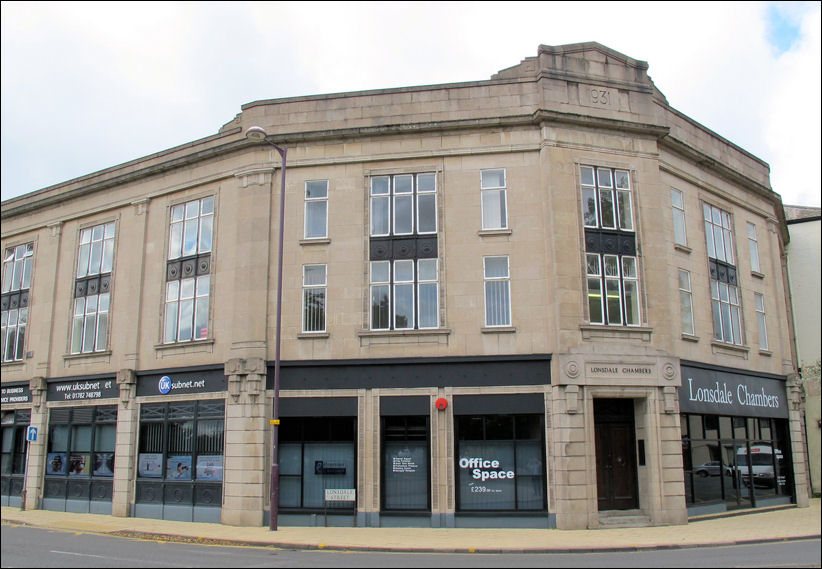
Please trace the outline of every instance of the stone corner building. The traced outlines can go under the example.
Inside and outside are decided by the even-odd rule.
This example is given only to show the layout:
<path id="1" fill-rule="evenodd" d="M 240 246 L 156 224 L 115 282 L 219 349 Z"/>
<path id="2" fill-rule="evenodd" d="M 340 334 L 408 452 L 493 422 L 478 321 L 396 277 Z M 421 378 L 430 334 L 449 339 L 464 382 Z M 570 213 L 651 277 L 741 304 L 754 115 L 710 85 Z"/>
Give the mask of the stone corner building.
<path id="1" fill-rule="evenodd" d="M 539 47 L 538 54 L 483 81 L 255 101 L 212 136 L 2 202 L 2 503 L 38 508 L 255 526 L 269 519 L 281 160 L 271 146 L 246 139 L 248 127 L 262 126 L 272 141 L 287 148 L 279 430 L 279 523 L 321 524 L 346 525 L 371 526 L 593 528 L 611 524 L 683 524 L 690 515 L 787 503 L 808 504 L 791 311 L 787 304 L 784 250 L 788 236 L 780 197 L 770 189 L 768 165 L 671 107 L 647 74 L 648 65 L 595 43 Z M 327 489 L 355 490 L 355 501 L 325 501 Z M 26 449 L 27 426 L 37 427 L 39 435 Z"/>

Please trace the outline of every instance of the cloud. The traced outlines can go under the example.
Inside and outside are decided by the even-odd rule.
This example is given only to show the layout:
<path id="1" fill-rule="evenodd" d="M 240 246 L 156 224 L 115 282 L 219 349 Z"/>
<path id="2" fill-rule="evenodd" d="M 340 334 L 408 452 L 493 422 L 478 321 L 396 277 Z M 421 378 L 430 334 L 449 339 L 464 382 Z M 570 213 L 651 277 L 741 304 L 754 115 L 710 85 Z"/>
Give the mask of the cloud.
<path id="1" fill-rule="evenodd" d="M 242 104 L 261 99 L 488 79 L 492 74 L 537 54 L 537 46 L 596 41 L 650 65 L 649 74 L 674 108 L 771 164 L 773 188 L 789 203 L 819 205 L 819 65 L 819 2 L 778 3 L 512 2 L 504 3 L 442 2 L 388 3 L 354 2 L 222 3 L 2 3 L 2 196 L 3 200 L 218 132 L 219 127 L 233 118 Z M 774 12 L 794 29 L 787 51 L 773 45 L 771 30 Z"/>

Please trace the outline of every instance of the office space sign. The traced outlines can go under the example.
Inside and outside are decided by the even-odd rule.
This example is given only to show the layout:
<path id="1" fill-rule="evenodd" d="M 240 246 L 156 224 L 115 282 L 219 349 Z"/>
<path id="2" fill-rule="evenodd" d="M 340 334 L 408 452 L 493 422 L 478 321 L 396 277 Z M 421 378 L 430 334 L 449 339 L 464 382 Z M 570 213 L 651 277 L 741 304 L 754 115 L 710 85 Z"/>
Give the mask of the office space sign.
<path id="1" fill-rule="evenodd" d="M 681 365 L 682 385 L 679 389 L 680 412 L 692 413 L 760 417 L 781 418 L 788 418 L 788 408 L 786 386 L 783 380 L 697 367 Z"/>

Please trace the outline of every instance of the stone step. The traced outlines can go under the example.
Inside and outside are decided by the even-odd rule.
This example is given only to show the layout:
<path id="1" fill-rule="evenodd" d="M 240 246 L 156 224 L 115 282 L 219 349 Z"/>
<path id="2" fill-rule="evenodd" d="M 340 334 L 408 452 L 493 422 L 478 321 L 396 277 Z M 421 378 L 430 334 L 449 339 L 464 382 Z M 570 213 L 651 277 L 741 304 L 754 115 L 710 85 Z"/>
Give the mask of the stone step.
<path id="1" fill-rule="evenodd" d="M 649 516 L 645 515 L 638 511 L 609 511 L 607 512 L 600 512 L 599 516 L 600 526 L 604 528 L 613 528 L 618 527 L 622 528 L 639 527 L 650 527 L 650 520 Z"/>

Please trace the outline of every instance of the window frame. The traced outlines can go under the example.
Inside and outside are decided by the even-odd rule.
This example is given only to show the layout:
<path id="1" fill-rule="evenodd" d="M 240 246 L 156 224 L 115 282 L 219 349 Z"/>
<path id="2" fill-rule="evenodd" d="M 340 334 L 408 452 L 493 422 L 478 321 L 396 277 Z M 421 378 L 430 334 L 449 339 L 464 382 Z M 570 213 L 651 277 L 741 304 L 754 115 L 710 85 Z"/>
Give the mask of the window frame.
<path id="1" fill-rule="evenodd" d="M 585 252 L 586 290 L 589 323 L 593 325 L 616 326 L 641 326 L 643 315 L 641 307 L 641 284 L 639 274 L 639 257 L 635 255 L 625 255 L 609 253 Z M 599 297 L 600 313 L 602 317 L 599 321 L 595 321 L 592 316 L 592 299 Z M 633 297 L 634 302 L 630 304 L 626 284 L 630 284 L 635 290 Z M 632 275 L 626 276 L 626 260 L 631 260 L 633 265 Z M 619 307 L 619 319 L 612 320 L 611 315 L 612 307 Z M 592 271 L 593 266 L 591 262 L 593 258 L 597 258 L 596 272 Z M 592 290 L 592 285 L 596 280 L 598 291 Z M 618 305 L 614 305 L 610 298 L 618 299 Z M 609 261 L 612 269 L 609 273 L 607 261 Z M 629 310 L 632 305 L 636 310 Z M 616 290 L 616 297 L 612 294 Z"/>
<path id="2" fill-rule="evenodd" d="M 614 168 L 584 164 L 579 164 L 583 227 L 587 228 L 621 232 L 636 233 L 636 223 L 635 223 L 630 169 Z M 593 214 L 594 219 L 592 224 L 586 217 L 586 198 L 586 193 L 594 193 L 594 203 L 589 205 L 587 214 Z M 605 224 L 604 219 L 603 206 L 606 202 L 610 203 L 610 212 L 609 216 L 614 222 Z M 590 178 L 585 174 L 590 171 Z M 623 206 L 627 203 L 627 211 Z M 593 211 L 589 208 L 593 205 Z"/>
<path id="3" fill-rule="evenodd" d="M 488 256 L 483 256 L 483 282 L 485 314 L 485 327 L 490 328 L 512 327 L 512 321 L 511 281 L 510 260 L 509 255 L 490 255 Z M 499 323 L 489 323 L 489 314 L 492 314 L 492 307 L 489 303 L 489 285 L 496 283 L 504 283 L 504 306 L 494 307 L 493 314 L 499 316 L 507 316 L 507 321 Z M 505 276 L 489 276 L 488 269 L 488 261 L 492 259 L 505 259 Z M 496 291 L 494 294 L 499 295 Z"/>
<path id="4" fill-rule="evenodd" d="M 674 188 L 670 188 L 671 195 L 672 217 L 673 215 L 674 244 L 688 247 L 685 207 L 684 200 L 684 195 L 682 191 Z M 678 204 L 675 198 L 675 196 L 678 196 Z"/>
<path id="5" fill-rule="evenodd" d="M 369 323 L 371 331 L 393 331 L 432 330 L 440 328 L 439 305 L 439 258 L 420 258 L 414 259 L 375 260 L 369 262 Z M 407 288 L 410 292 L 410 326 L 397 326 L 398 287 Z M 374 327 L 375 321 L 374 302 L 376 289 L 387 289 L 387 311 L 388 325 L 384 327 Z M 421 288 L 435 286 L 435 292 L 433 296 L 435 304 L 434 311 L 436 322 L 434 326 L 421 326 L 423 309 L 430 311 L 430 307 L 423 307 Z M 410 264 L 411 268 L 411 278 L 404 277 L 403 280 L 397 280 L 397 263 Z M 423 278 L 420 267 L 420 263 L 434 263 L 435 279 Z M 375 280 L 375 267 L 387 265 L 387 280 Z"/>
<path id="6" fill-rule="evenodd" d="M 387 174 L 370 176 L 369 185 L 369 234 L 370 238 L 383 237 L 398 237 L 422 235 L 437 235 L 439 229 L 438 212 L 438 195 L 437 172 L 425 171 L 423 172 Z M 433 229 L 420 230 L 420 220 L 423 200 L 429 196 L 433 197 L 433 208 L 431 218 L 426 224 L 433 223 Z M 398 229 L 398 209 L 406 210 L 410 216 L 407 230 L 403 228 Z M 375 231 L 375 220 L 385 218 L 386 231 Z M 376 182 L 387 180 L 387 191 L 375 191 Z M 420 178 L 433 180 L 433 185 L 426 184 L 420 190 Z M 410 178 L 410 185 L 406 191 L 404 183 L 398 188 L 398 182 Z M 382 212 L 380 216 L 375 215 L 377 203 L 384 204 L 378 208 Z"/>
<path id="7" fill-rule="evenodd" d="M 30 241 L 7 247 L 4 251 L 2 267 L 2 295 L 4 308 L 0 314 L 0 362 L 7 363 L 22 361 L 26 352 L 25 348 L 28 326 L 29 302 L 35 250 L 34 241 Z"/>
<path id="8" fill-rule="evenodd" d="M 507 187 L 507 168 L 490 168 L 480 170 L 481 225 L 482 231 L 505 230 L 509 228 L 508 220 Z M 499 217 L 497 224 L 486 223 L 490 217 L 491 211 L 492 195 L 498 196 L 499 202 L 499 210 L 497 213 Z M 490 173 L 501 172 L 502 185 L 486 185 L 486 178 L 485 174 L 488 173 L 489 182 L 491 182 Z"/>
<path id="9" fill-rule="evenodd" d="M 302 327 L 301 329 L 303 333 L 323 333 L 327 331 L 327 264 L 323 263 L 316 263 L 303 265 L 302 286 Z M 313 291 L 321 291 L 321 295 L 322 306 L 318 309 L 322 311 L 320 317 L 321 321 L 321 326 L 317 329 L 308 329 L 307 322 L 320 322 L 316 317 L 309 317 L 308 295 L 313 293 Z M 322 283 L 307 283 L 308 269 L 322 267 Z"/>
<path id="10" fill-rule="evenodd" d="M 678 282 L 680 301 L 681 323 L 681 333 L 689 335 L 695 335 L 695 326 L 693 310 L 693 299 L 690 272 L 680 268 L 678 271 Z M 688 322 L 686 322 L 686 316 L 685 311 L 686 303 L 688 312 Z M 683 274 L 687 281 L 683 287 Z M 686 323 L 690 327 L 686 330 Z"/>
<path id="11" fill-rule="evenodd" d="M 758 329 L 758 339 L 759 349 L 765 351 L 769 351 L 769 345 L 768 338 L 764 295 L 761 293 L 754 292 L 754 308 L 756 313 Z"/>
<path id="12" fill-rule="evenodd" d="M 167 272 L 163 296 L 163 317 L 161 323 L 162 344 L 170 345 L 209 340 L 211 300 L 212 295 L 211 260 L 213 251 L 216 210 L 216 196 L 209 195 L 173 204 L 169 209 L 169 228 L 166 259 Z M 187 248 L 187 241 L 190 237 L 195 242 L 194 249 Z M 190 213 L 189 208 L 196 203 L 196 215 Z M 190 335 L 184 326 L 190 323 Z M 181 269 L 172 269 L 175 264 L 180 264 Z M 191 226 L 196 236 L 189 235 Z M 187 267 L 190 272 L 184 276 Z M 173 323 L 173 334 L 170 327 Z"/>
<path id="13" fill-rule="evenodd" d="M 749 249 L 751 268 L 752 272 L 761 273 L 761 268 L 758 241 L 756 230 L 756 225 L 751 222 L 747 222 L 747 236 Z"/>
<path id="14" fill-rule="evenodd" d="M 304 229 L 303 238 L 307 240 L 320 239 L 328 239 L 329 189 L 329 180 L 306 180 L 304 190 Z M 310 224 L 309 219 L 314 220 L 313 216 L 308 213 L 317 208 L 318 204 L 324 205 L 322 220 L 322 234 L 314 235 L 309 235 Z M 325 195 L 318 197 L 309 197 L 309 185 L 316 184 L 324 184 L 325 186 Z"/>

